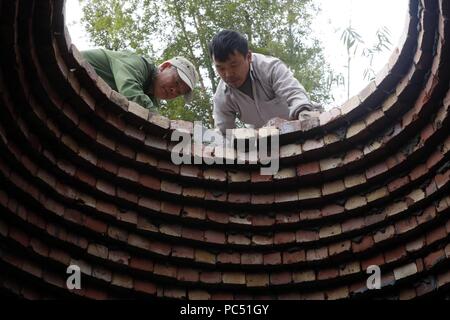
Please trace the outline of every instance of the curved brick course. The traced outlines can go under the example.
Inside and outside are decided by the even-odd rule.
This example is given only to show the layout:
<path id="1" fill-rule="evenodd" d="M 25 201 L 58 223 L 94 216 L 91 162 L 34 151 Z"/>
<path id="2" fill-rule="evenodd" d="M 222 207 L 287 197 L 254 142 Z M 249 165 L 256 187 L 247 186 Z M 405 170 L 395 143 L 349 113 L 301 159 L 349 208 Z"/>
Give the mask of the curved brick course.
<path id="1" fill-rule="evenodd" d="M 318 121 L 274 121 L 270 130 L 280 133 L 280 170 L 275 176 L 261 176 L 258 165 L 248 163 L 239 165 L 172 165 L 169 155 L 175 144 L 169 140 L 172 131 L 177 130 L 193 134 L 193 123 L 174 121 L 152 114 L 109 88 L 83 59 L 71 40 L 64 22 L 64 2 L 54 0 L 0 1 L 0 115 L 0 269 L 0 292 L 29 299 L 65 297 L 93 299 L 155 297 L 182 299 L 327 299 L 368 298 L 411 299 L 419 297 L 448 295 L 450 284 L 450 161 L 449 111 L 450 49 L 449 3 L 443 0 L 423 1 L 411 0 L 404 35 L 386 66 L 365 89 L 342 106 L 323 113 Z M 66 269 L 70 264 L 81 267 L 83 286 L 81 290 L 66 290 Z M 381 266 L 381 290 L 368 290 L 366 269 L 372 265 Z M 267 135 L 267 128 L 257 131 L 238 129 L 235 133 L 238 139 Z M 203 147 L 202 156 L 219 159 L 226 156 Z"/>

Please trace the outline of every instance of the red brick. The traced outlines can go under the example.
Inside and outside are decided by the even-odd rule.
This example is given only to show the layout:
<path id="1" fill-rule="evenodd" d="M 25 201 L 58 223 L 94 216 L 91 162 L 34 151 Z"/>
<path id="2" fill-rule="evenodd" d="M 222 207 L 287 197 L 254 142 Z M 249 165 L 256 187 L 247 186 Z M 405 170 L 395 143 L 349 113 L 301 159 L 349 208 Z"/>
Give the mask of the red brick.
<path id="1" fill-rule="evenodd" d="M 430 245 L 435 242 L 445 238 L 447 235 L 447 233 L 444 225 L 440 227 L 431 231 L 427 233 L 426 238 L 427 245 Z"/>
<path id="2" fill-rule="evenodd" d="M 214 231 L 209 230 L 205 231 L 205 241 L 212 243 L 221 244 L 225 244 L 226 240 L 225 235 L 224 233 L 215 231 Z"/>
<path id="3" fill-rule="evenodd" d="M 317 162 L 312 162 L 304 164 L 298 165 L 297 168 L 297 175 L 300 176 L 304 176 L 318 173 L 320 170 L 319 162 L 315 161 Z"/>
<path id="4" fill-rule="evenodd" d="M 245 273 L 241 272 L 224 272 L 222 276 L 222 280 L 224 284 L 237 284 L 244 285 L 246 284 Z"/>
<path id="5" fill-rule="evenodd" d="M 272 253 L 264 254 L 264 265 L 278 265 L 282 263 L 281 256 L 280 252 L 276 252 Z"/>
<path id="6" fill-rule="evenodd" d="M 204 283 L 213 284 L 217 284 L 221 283 L 222 277 L 221 273 L 219 272 L 201 272 L 200 277 L 200 281 Z"/>
<path id="7" fill-rule="evenodd" d="M 195 261 L 198 262 L 210 264 L 216 264 L 217 255 L 214 253 L 208 251 L 197 249 L 195 249 Z"/>
<path id="8" fill-rule="evenodd" d="M 277 244 L 281 244 L 292 243 L 296 241 L 296 236 L 294 232 L 279 232 L 275 234 L 274 239 L 274 243 Z"/>
<path id="9" fill-rule="evenodd" d="M 152 241 L 150 244 L 150 251 L 154 252 L 161 255 L 168 256 L 170 255 L 171 251 L 171 246 L 168 244 L 160 242 Z"/>
<path id="10" fill-rule="evenodd" d="M 346 221 L 342 223 L 342 232 L 344 233 L 356 230 L 359 230 L 365 227 L 366 226 L 365 223 L 364 218 L 360 217 L 361 218 L 354 218 Z"/>
<path id="11" fill-rule="evenodd" d="M 275 224 L 275 218 L 273 217 L 268 216 L 264 215 L 255 215 L 252 219 L 252 225 L 255 226 L 271 226 Z"/>
<path id="12" fill-rule="evenodd" d="M 324 196 L 334 194 L 341 192 L 345 190 L 345 186 L 343 181 L 342 180 L 339 180 L 335 181 L 323 184 L 322 193 Z"/>
<path id="13" fill-rule="evenodd" d="M 385 252 L 385 259 L 386 263 L 389 263 L 397 261 L 407 256 L 407 253 L 405 249 L 405 246 L 401 245 L 402 246 L 397 247 Z"/>
<path id="14" fill-rule="evenodd" d="M 270 283 L 273 285 L 283 285 L 290 284 L 292 281 L 292 276 L 291 272 L 283 272 L 279 273 L 274 273 L 270 274 Z"/>
<path id="15" fill-rule="evenodd" d="M 179 268 L 177 274 L 177 280 L 181 281 L 192 282 L 198 282 L 200 278 L 200 276 L 199 271 L 193 269 L 183 268 L 184 269 Z"/>
<path id="16" fill-rule="evenodd" d="M 249 245 L 251 244 L 251 240 L 247 236 L 240 234 L 229 234 L 228 237 L 227 241 L 229 244 L 244 245 Z"/>
<path id="17" fill-rule="evenodd" d="M 140 197 L 138 202 L 139 206 L 141 206 L 154 211 L 159 212 L 161 211 L 161 203 L 159 200 L 155 199 L 148 198 L 144 197 Z"/>
<path id="18" fill-rule="evenodd" d="M 141 292 L 152 295 L 156 295 L 156 293 L 157 289 L 155 284 L 149 281 L 141 280 L 136 279 L 135 281 L 134 279 L 134 288 L 136 291 Z"/>
<path id="19" fill-rule="evenodd" d="M 247 274 L 246 277 L 246 281 L 247 287 L 267 287 L 269 284 L 269 275 L 267 274 Z"/>
<path id="20" fill-rule="evenodd" d="M 409 176 L 411 180 L 412 181 L 416 180 L 425 175 L 428 173 L 428 169 L 426 165 L 424 164 L 418 166 L 412 170 Z"/>
<path id="21" fill-rule="evenodd" d="M 407 218 L 399 221 L 395 224 L 396 233 L 398 234 L 402 234 L 412 230 L 417 227 L 417 221 L 415 217 L 413 216 L 411 216 Z"/>
<path id="22" fill-rule="evenodd" d="M 350 163 L 355 162 L 363 158 L 364 154 L 363 151 L 357 149 L 353 149 L 348 152 L 347 153 L 344 158 L 344 165 L 346 165 Z"/>
<path id="23" fill-rule="evenodd" d="M 355 253 L 357 253 L 365 251 L 371 248 L 374 244 L 374 242 L 372 236 L 369 235 L 362 238 L 361 241 L 355 242 L 355 239 L 352 243 L 352 251 Z"/>
<path id="24" fill-rule="evenodd" d="M 395 228 L 391 225 L 387 227 L 379 230 L 373 236 L 375 243 L 378 243 L 394 237 L 395 235 Z"/>
<path id="25" fill-rule="evenodd" d="M 371 179 L 384 173 L 388 171 L 388 165 L 387 167 L 386 163 L 383 162 L 381 163 L 376 165 L 366 170 L 366 175 L 367 179 Z"/>
<path id="26" fill-rule="evenodd" d="M 344 207 L 339 205 L 332 204 L 324 207 L 321 210 L 321 215 L 324 217 L 332 216 L 335 215 L 340 214 L 344 212 Z"/>
<path id="27" fill-rule="evenodd" d="M 98 162 L 98 167 L 103 169 L 115 175 L 117 175 L 117 173 L 119 169 L 118 165 L 117 165 L 111 161 L 104 159 L 99 159 Z"/>
<path id="28" fill-rule="evenodd" d="M 181 216 L 187 218 L 198 220 L 205 220 L 206 218 L 206 212 L 205 208 L 200 207 L 196 207 L 186 206 L 182 209 L 181 214 Z"/>
<path id="29" fill-rule="evenodd" d="M 107 224 L 102 221 L 92 218 L 88 216 L 85 220 L 84 223 L 86 227 L 92 230 L 102 234 L 106 234 L 108 226 L 107 225 Z"/>
<path id="30" fill-rule="evenodd" d="M 155 263 L 154 266 L 154 274 L 157 275 L 172 278 L 176 278 L 177 272 L 177 267 L 171 265 Z"/>
<path id="31" fill-rule="evenodd" d="M 316 220 L 322 217 L 322 213 L 320 210 L 316 209 L 310 209 L 308 210 L 303 210 L 299 213 L 299 217 L 301 221 L 305 221 Z"/>
<path id="32" fill-rule="evenodd" d="M 305 141 L 302 146 L 303 151 L 306 152 L 313 150 L 319 149 L 324 147 L 325 144 L 324 143 L 323 139 L 311 139 Z"/>
<path id="33" fill-rule="evenodd" d="M 380 267 L 385 264 L 384 254 L 380 254 L 369 258 L 362 261 L 361 262 L 361 267 L 363 271 L 365 271 L 371 266 L 375 265 Z"/>
<path id="34" fill-rule="evenodd" d="M 400 188 L 408 184 L 409 182 L 409 178 L 408 176 L 404 176 L 406 177 L 399 178 L 395 180 L 388 184 L 388 189 L 391 193 Z"/>
<path id="35" fill-rule="evenodd" d="M 296 251 L 291 251 L 293 252 L 287 251 L 288 252 L 283 252 L 283 264 L 295 264 L 306 261 L 306 254 L 304 250 L 298 250 Z"/>
<path id="36" fill-rule="evenodd" d="M 171 215 L 178 216 L 181 214 L 182 206 L 178 204 L 162 201 L 161 204 L 161 211 L 162 213 Z"/>
<path id="37" fill-rule="evenodd" d="M 217 259 L 218 263 L 227 264 L 240 264 L 241 262 L 241 257 L 239 253 L 233 252 L 229 253 L 225 252 L 222 252 L 218 254 Z"/>
<path id="38" fill-rule="evenodd" d="M 21 244 L 23 246 L 27 248 L 30 242 L 30 239 L 28 235 L 22 231 L 13 227 L 10 227 L 9 236 L 10 237 Z"/>
<path id="39" fill-rule="evenodd" d="M 161 180 L 155 177 L 148 175 L 147 175 L 144 174 L 139 177 L 139 183 L 145 187 L 150 189 L 159 191 L 161 188 Z"/>
<path id="40" fill-rule="evenodd" d="M 319 239 L 319 233 L 316 231 L 302 230 L 300 230 L 296 232 L 296 241 L 299 242 L 310 242 L 315 241 Z"/>
<path id="41" fill-rule="evenodd" d="M 186 227 L 183 227 L 182 230 L 182 237 L 185 238 L 193 240 L 202 241 L 203 241 L 204 237 L 204 233 L 202 230 L 194 229 Z"/>
<path id="42" fill-rule="evenodd" d="M 345 252 L 349 252 L 351 248 L 351 241 L 348 240 L 337 243 L 334 243 L 330 245 L 328 249 L 330 257 L 331 256 L 333 256 L 338 255 Z"/>
<path id="43" fill-rule="evenodd" d="M 319 270 L 317 276 L 317 280 L 327 280 L 336 278 L 339 276 L 339 272 L 338 269 L 331 268 L 329 269 L 325 269 Z"/>
<path id="44" fill-rule="evenodd" d="M 174 257 L 188 259 L 194 260 L 194 249 L 190 247 L 182 246 L 174 246 L 172 249 L 172 256 Z"/>
<path id="45" fill-rule="evenodd" d="M 312 261 L 323 260 L 327 258 L 328 256 L 328 249 L 327 247 L 324 247 L 320 248 L 307 250 L 306 254 L 307 260 L 308 261 Z"/>
<path id="46" fill-rule="evenodd" d="M 421 225 L 432 220 L 436 217 L 436 208 L 435 206 L 431 206 L 431 207 L 426 208 L 422 213 L 421 215 L 417 216 L 417 221 L 419 225 Z"/>
<path id="47" fill-rule="evenodd" d="M 262 245 L 269 246 L 273 244 L 273 238 L 272 236 L 262 235 L 253 235 L 252 238 L 252 243 L 256 245 Z"/>
<path id="48" fill-rule="evenodd" d="M 444 249 L 440 249 L 440 250 L 433 252 L 427 255 L 424 260 L 426 270 L 427 269 L 428 270 L 432 268 L 439 263 L 445 260 L 446 259 L 446 255 Z"/>
<path id="49" fill-rule="evenodd" d="M 263 263 L 263 254 L 261 253 L 243 253 L 241 257 L 241 263 L 247 265 L 262 265 Z"/>

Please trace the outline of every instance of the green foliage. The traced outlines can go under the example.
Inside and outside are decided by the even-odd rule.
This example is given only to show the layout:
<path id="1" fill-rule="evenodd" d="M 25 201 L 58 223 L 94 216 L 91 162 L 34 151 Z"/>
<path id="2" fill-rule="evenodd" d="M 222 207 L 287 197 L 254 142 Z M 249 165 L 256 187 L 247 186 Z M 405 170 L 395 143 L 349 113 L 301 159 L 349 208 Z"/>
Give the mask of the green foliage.
<path id="1" fill-rule="evenodd" d="M 325 103 L 330 101 L 327 80 L 329 68 L 325 62 L 319 42 L 311 37 L 310 25 L 318 10 L 313 4 L 312 0 L 151 0 L 80 0 L 84 16 L 82 21 L 94 45 L 116 50 L 130 49 L 142 54 L 150 55 L 158 63 L 177 55 L 182 55 L 194 62 L 200 75 L 200 90 L 196 90 L 193 102 L 188 106 L 183 106 L 182 98 L 163 103 L 161 113 L 173 119 L 200 120 L 209 126 L 213 126 L 212 111 L 212 97 L 219 81 L 208 53 L 208 43 L 217 32 L 223 29 L 234 29 L 246 35 L 251 49 L 255 52 L 263 53 L 278 57 L 290 66 L 298 80 L 303 84 L 313 100 Z"/>

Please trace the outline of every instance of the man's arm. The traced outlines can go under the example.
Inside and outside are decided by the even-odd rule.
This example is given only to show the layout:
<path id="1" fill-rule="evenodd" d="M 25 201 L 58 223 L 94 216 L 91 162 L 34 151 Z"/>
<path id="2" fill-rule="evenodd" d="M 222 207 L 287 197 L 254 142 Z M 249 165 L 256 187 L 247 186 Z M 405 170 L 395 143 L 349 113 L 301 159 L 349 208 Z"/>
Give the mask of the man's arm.
<path id="1" fill-rule="evenodd" d="M 313 108 L 304 88 L 300 83 L 293 75 L 293 74 L 283 62 L 277 59 L 273 64 L 271 72 L 272 76 L 272 83 L 273 89 L 276 95 L 285 99 L 287 102 L 289 109 L 289 118 L 293 120 L 297 120 L 301 112 L 306 110 L 311 111 Z"/>
<path id="2" fill-rule="evenodd" d="M 226 134 L 226 130 L 235 128 L 236 124 L 235 125 L 236 115 L 233 110 L 222 94 L 216 94 L 214 97 L 213 114 L 214 122 L 216 128 L 219 128 L 222 134 Z M 220 90 L 220 86 L 219 88 L 216 90 Z"/>
<path id="3" fill-rule="evenodd" d="M 130 61 L 119 59 L 114 59 L 111 63 L 111 69 L 114 76 L 115 82 L 119 93 L 123 95 L 129 100 L 133 101 L 146 108 L 153 112 L 157 112 L 157 108 L 153 103 L 149 96 L 147 96 L 144 92 L 143 84 L 145 83 L 145 77 L 139 69 L 142 66 L 136 66 L 134 61 Z M 135 63 L 139 63 L 139 61 Z"/>

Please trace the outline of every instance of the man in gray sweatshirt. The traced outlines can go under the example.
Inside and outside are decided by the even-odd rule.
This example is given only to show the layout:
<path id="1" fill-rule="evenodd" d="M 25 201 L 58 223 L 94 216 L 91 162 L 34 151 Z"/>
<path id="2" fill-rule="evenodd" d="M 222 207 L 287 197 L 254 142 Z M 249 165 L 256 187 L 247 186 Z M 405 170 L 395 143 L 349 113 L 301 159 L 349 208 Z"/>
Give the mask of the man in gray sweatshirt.
<path id="1" fill-rule="evenodd" d="M 221 80 L 214 96 L 214 105 L 213 116 L 216 126 L 224 135 L 226 130 L 235 128 L 236 117 L 251 127 L 258 128 L 262 127 L 270 120 L 277 117 L 288 120 L 306 119 L 312 116 L 318 116 L 320 109 L 311 103 L 303 87 L 298 80 L 294 78 L 293 74 L 282 61 L 276 58 L 260 54 L 253 53 L 249 50 L 247 41 L 239 32 L 224 30 L 215 35 L 209 46 L 209 52 Z"/>

